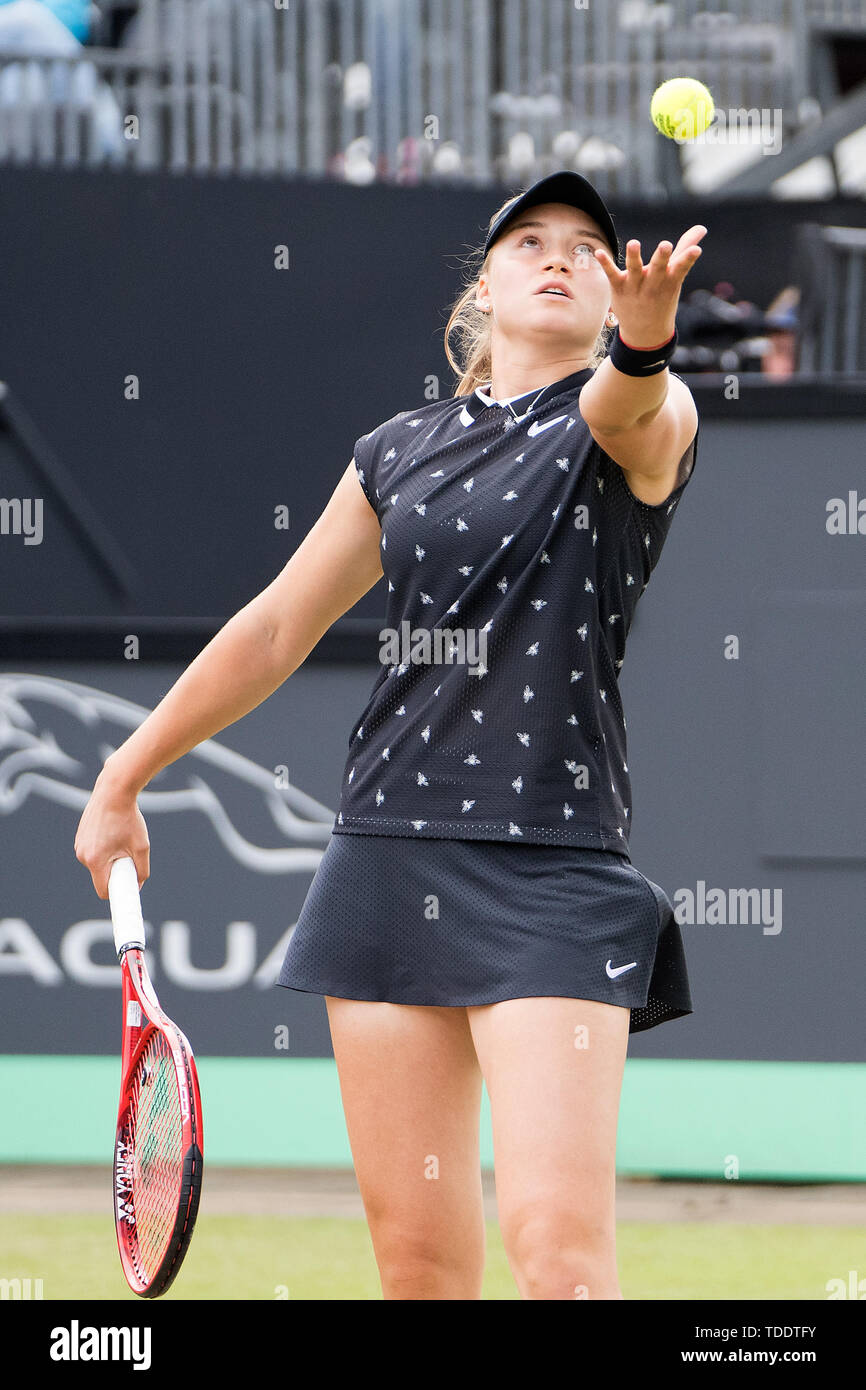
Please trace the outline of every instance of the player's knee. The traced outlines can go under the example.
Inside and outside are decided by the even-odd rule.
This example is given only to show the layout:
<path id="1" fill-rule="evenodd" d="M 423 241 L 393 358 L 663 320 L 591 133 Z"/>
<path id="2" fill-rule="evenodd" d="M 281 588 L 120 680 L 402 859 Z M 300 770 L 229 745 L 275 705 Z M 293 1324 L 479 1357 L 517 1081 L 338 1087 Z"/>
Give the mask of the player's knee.
<path id="1" fill-rule="evenodd" d="M 526 1299 L 547 1301 L 617 1299 L 621 1298 L 615 1265 L 612 1255 L 596 1259 L 588 1258 L 585 1251 L 570 1250 L 558 1252 L 554 1258 L 547 1257 L 515 1271 L 522 1297 Z"/>
<path id="2" fill-rule="evenodd" d="M 620 1297 L 616 1283 L 615 1222 L 592 1213 L 584 1215 L 552 1210 L 542 1213 L 536 1212 L 512 1219 L 503 1231 L 508 1256 L 525 1296 L 533 1298 L 599 1298 Z"/>
<path id="3" fill-rule="evenodd" d="M 453 1240 L 449 1239 L 446 1232 L 408 1230 L 401 1224 L 380 1223 L 375 1230 L 375 1246 L 378 1259 L 392 1270 L 421 1271 L 428 1268 L 447 1268 L 455 1263 L 456 1253 Z"/>
<path id="4" fill-rule="evenodd" d="M 456 1248 L 453 1242 L 412 1239 L 399 1241 L 391 1240 L 376 1242 L 376 1255 L 383 1287 L 387 1296 L 394 1298 L 443 1297 L 452 1296 L 455 1288 L 462 1288 L 477 1275 L 475 1258 L 468 1258 L 465 1250 Z"/>

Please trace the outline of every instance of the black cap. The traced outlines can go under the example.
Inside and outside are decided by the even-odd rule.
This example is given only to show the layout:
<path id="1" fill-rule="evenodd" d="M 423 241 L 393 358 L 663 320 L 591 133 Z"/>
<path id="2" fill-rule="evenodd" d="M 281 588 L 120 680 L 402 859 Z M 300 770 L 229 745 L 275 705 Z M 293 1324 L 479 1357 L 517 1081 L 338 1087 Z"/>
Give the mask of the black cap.
<path id="1" fill-rule="evenodd" d="M 615 262 L 619 262 L 620 246 L 613 220 L 602 198 L 588 180 L 578 173 L 567 170 L 562 170 L 541 179 L 531 186 L 502 212 L 488 233 L 484 248 L 485 259 L 493 244 L 516 216 L 527 208 L 543 203 L 556 202 L 567 204 L 588 213 L 596 220 L 607 240 Z"/>

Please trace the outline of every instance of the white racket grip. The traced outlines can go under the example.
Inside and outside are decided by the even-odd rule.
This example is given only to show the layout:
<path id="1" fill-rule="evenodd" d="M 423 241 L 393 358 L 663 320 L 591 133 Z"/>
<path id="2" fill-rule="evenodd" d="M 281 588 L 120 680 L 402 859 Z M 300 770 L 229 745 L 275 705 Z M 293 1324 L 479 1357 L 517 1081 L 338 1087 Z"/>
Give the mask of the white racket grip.
<path id="1" fill-rule="evenodd" d="M 124 857 L 112 863 L 109 876 L 108 888 L 116 951 L 118 955 L 125 946 L 135 945 L 144 950 L 145 938 L 136 867 L 131 857 Z"/>

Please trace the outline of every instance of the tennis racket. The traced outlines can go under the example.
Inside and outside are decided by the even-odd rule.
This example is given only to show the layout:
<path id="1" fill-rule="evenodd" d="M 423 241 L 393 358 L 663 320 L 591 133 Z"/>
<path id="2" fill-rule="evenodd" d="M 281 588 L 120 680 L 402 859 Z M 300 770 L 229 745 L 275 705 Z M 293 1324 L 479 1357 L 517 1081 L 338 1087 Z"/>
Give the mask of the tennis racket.
<path id="1" fill-rule="evenodd" d="M 203 1171 L 201 1102 L 195 1062 L 188 1040 L 161 1009 L 146 967 L 144 932 L 136 869 L 132 858 L 125 857 L 111 863 L 108 887 L 115 944 L 122 971 L 123 1032 L 120 1097 L 113 1165 L 116 1230 L 122 1269 L 132 1291 L 145 1298 L 156 1298 L 168 1289 L 178 1272 L 191 1239 L 198 1208 Z"/>

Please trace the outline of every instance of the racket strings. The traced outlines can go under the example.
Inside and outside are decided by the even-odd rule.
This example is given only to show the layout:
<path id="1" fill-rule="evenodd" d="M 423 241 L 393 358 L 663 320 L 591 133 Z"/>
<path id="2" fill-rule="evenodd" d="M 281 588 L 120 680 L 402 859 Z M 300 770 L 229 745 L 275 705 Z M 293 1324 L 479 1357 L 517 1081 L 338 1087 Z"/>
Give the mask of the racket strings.
<path id="1" fill-rule="evenodd" d="M 150 1280 L 158 1269 L 175 1226 L 183 1177 L 184 1143 L 180 1098 L 173 1054 L 162 1033 L 156 1032 L 143 1052 L 132 1079 L 130 1113 L 130 1144 L 132 1163 L 127 1171 L 127 1180 L 131 1185 L 130 1203 L 134 1214 L 134 1231 L 143 1277 Z"/>

